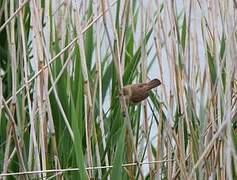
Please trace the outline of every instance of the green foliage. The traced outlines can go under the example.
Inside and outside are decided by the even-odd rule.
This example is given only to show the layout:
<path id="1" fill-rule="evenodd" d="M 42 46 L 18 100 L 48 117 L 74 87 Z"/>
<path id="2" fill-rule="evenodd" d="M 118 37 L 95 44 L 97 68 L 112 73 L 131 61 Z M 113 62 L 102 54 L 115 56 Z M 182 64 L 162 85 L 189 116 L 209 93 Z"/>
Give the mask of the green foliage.
<path id="1" fill-rule="evenodd" d="M 191 9 L 184 8 L 189 4 L 177 6 L 176 2 L 167 3 L 163 2 L 117 1 L 113 4 L 107 4 L 107 1 L 81 1 L 75 4 L 70 1 L 61 4 L 54 1 L 28 1 L 20 11 L 16 12 L 20 5 L 18 1 L 0 0 L 0 79 L 2 90 L 0 96 L 4 98 L 13 116 L 6 113 L 6 108 L 0 99 L 0 171 L 4 173 L 23 171 L 22 164 L 26 167 L 25 171 L 55 169 L 79 168 L 79 171 L 63 172 L 59 175 L 54 172 L 30 175 L 28 179 L 41 179 L 44 174 L 47 178 L 82 179 L 145 179 L 196 179 L 213 177 L 231 179 L 236 179 L 236 152 L 237 145 L 236 126 L 236 101 L 237 97 L 236 72 L 235 52 L 236 42 L 236 32 L 225 25 L 232 22 L 227 13 L 220 9 L 221 16 L 215 16 L 211 8 L 207 10 L 208 17 L 201 11 L 203 6 L 208 7 L 206 2 L 198 3 L 198 8 L 191 3 Z M 141 82 L 143 77 L 148 81 L 155 78 L 161 79 L 162 85 L 150 91 L 147 101 L 137 105 L 126 104 L 129 118 L 124 117 L 121 101 L 118 96 L 120 77 L 124 85 Z M 130 163 L 140 163 L 136 160 L 145 162 L 150 161 L 159 161 L 149 164 L 146 169 L 141 163 L 142 174 L 137 164 L 126 165 Z M 194 11 L 200 11 L 200 19 L 193 16 Z M 226 7 L 225 1 L 220 1 L 221 7 Z M 223 28 L 214 28 L 216 24 L 222 24 Z M 88 171 L 89 166 L 98 167 Z M 103 13 L 102 2 L 106 6 Z M 225 155 L 226 150 L 233 153 Z M 7 178 L 19 178 L 14 175 Z M 81 29 L 83 37 L 79 36 Z M 142 49 L 147 50 L 143 55 Z M 143 25 L 144 32 L 140 32 Z M 231 160 L 228 165 L 227 159 Z"/>
<path id="2" fill-rule="evenodd" d="M 120 136 L 117 143 L 117 148 L 116 150 L 114 159 L 112 165 L 113 163 L 113 166 L 111 174 L 111 178 L 117 180 L 123 179 L 122 178 L 122 167 L 124 151 L 125 143 L 125 134 L 126 130 L 125 132 L 126 127 L 124 122 L 124 126 L 122 128 L 119 136 Z"/>

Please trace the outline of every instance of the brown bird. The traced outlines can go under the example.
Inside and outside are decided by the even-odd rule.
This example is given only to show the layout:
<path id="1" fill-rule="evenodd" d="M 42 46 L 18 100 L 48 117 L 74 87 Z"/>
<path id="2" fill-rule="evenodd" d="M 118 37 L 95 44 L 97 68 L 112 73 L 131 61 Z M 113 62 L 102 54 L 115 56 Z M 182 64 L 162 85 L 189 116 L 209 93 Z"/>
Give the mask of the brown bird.
<path id="1" fill-rule="evenodd" d="M 156 79 L 154 79 L 147 83 L 145 83 L 133 84 L 124 86 L 122 90 L 119 93 L 119 97 L 124 96 L 127 101 L 131 104 L 137 104 L 141 102 L 142 100 L 146 99 L 149 95 L 149 91 L 154 88 L 160 85 L 161 84 L 160 80 Z"/>

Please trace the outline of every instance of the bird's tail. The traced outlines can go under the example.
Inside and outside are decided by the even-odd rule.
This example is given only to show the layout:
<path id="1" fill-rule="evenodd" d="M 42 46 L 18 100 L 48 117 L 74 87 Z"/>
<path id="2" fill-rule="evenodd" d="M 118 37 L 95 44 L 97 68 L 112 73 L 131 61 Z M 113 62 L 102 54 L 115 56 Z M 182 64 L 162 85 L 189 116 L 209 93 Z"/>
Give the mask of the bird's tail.
<path id="1" fill-rule="evenodd" d="M 148 90 L 152 89 L 160 85 L 161 83 L 161 81 L 157 79 L 154 79 L 147 83 L 148 85 Z"/>

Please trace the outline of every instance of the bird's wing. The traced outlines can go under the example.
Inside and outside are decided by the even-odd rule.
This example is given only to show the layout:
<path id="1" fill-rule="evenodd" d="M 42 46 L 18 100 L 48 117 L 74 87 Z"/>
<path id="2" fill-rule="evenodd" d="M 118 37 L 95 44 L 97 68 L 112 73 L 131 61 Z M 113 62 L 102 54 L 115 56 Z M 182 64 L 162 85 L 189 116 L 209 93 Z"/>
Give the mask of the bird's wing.
<path id="1" fill-rule="evenodd" d="M 137 87 L 142 88 L 148 84 L 146 83 L 139 83 L 137 84 L 133 84 L 125 85 L 124 88 L 133 87 Z"/>
<path id="2" fill-rule="evenodd" d="M 144 86 L 139 87 L 141 88 L 136 88 L 136 89 L 134 88 L 132 92 L 133 92 L 131 97 L 130 99 L 135 103 L 137 103 L 147 98 L 149 94 L 148 93 L 145 88 L 147 87 Z"/>
<path id="3" fill-rule="evenodd" d="M 148 93 L 144 93 L 146 94 L 139 95 L 137 94 L 132 96 L 131 98 L 133 102 L 134 103 L 138 103 L 147 98 L 148 97 Z"/>
<path id="4" fill-rule="evenodd" d="M 141 83 L 134 85 L 138 87 L 141 88 L 142 88 L 148 84 L 146 83 Z"/>

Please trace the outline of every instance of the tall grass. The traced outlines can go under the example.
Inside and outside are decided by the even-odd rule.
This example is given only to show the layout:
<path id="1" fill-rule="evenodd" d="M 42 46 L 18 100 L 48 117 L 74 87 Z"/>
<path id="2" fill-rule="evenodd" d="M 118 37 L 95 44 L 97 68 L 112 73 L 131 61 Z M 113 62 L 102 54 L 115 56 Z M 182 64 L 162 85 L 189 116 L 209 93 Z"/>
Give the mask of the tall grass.
<path id="1" fill-rule="evenodd" d="M 231 0 L 219 1 L 135 1 L 131 0 L 125 1 L 92 1 L 48 1 L 24 0 L 14 1 L 0 0 L 0 104 L 0 179 L 93 179 L 208 179 L 236 179 L 237 173 L 236 155 L 237 139 L 236 123 L 237 119 L 236 107 L 237 91 L 236 69 L 237 65 L 236 16 L 236 2 Z M 146 82 L 154 78 L 160 78 L 163 84 L 152 92 L 147 100 L 136 106 L 131 106 L 122 98 L 118 99 L 118 92 L 126 84 Z"/>

